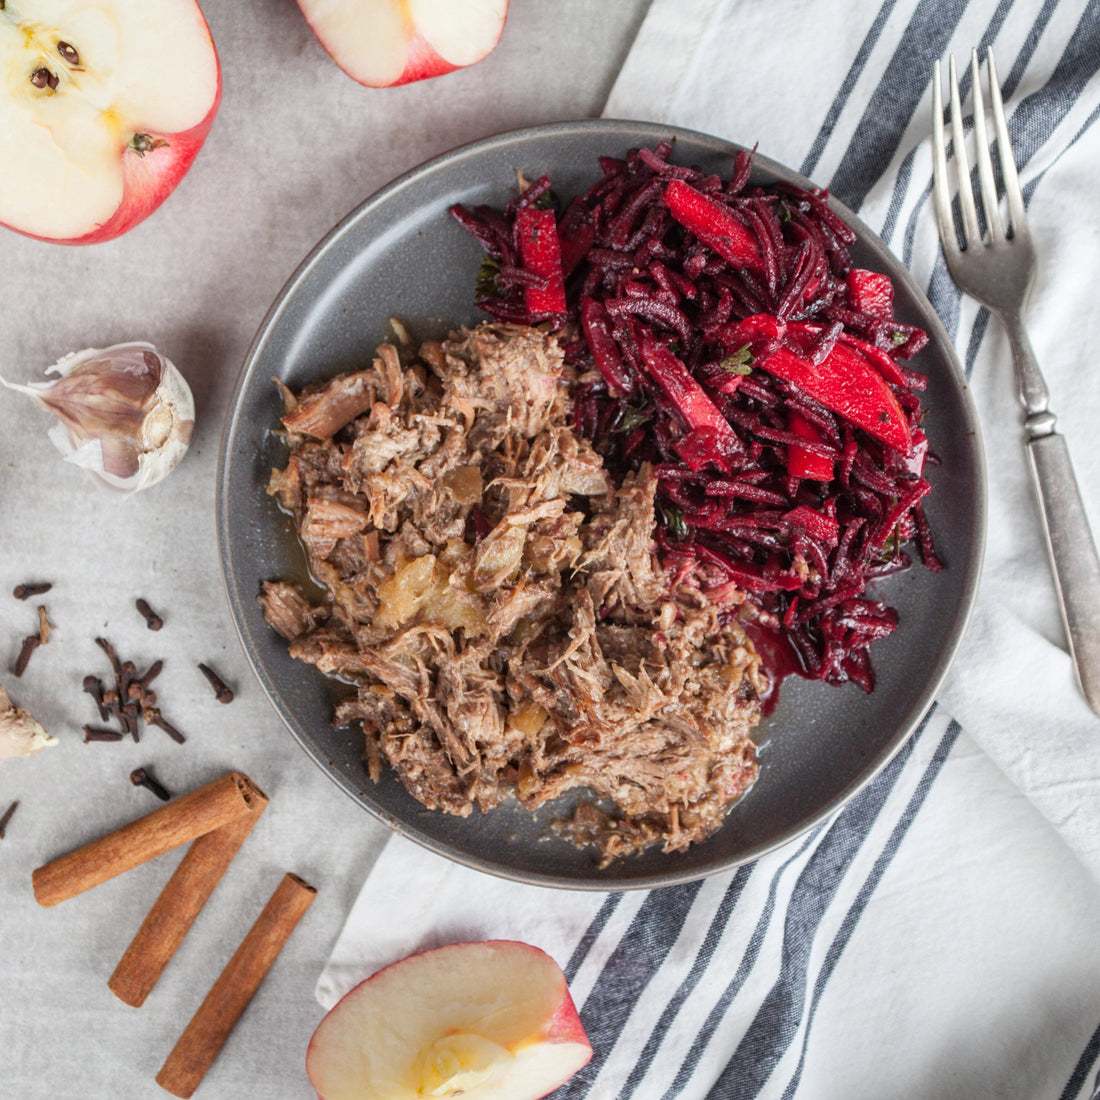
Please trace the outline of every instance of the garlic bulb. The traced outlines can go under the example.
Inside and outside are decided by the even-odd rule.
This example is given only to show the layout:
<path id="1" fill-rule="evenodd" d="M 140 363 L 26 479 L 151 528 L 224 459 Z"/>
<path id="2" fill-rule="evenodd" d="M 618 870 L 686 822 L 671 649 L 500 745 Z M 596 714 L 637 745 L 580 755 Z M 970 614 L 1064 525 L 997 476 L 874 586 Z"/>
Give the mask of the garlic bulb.
<path id="1" fill-rule="evenodd" d="M 33 755 L 45 748 L 57 743 L 57 739 L 49 734 L 29 713 L 13 705 L 5 690 L 0 686 L 0 759 L 19 756 L 24 757 Z"/>
<path id="2" fill-rule="evenodd" d="M 59 375 L 55 381 L 19 385 L 0 380 L 7 387 L 30 396 L 59 419 L 48 435 L 67 460 L 85 468 L 101 484 L 123 493 L 133 493 L 160 481 L 179 463 L 189 446 L 194 426 L 194 401 L 189 386 L 174 365 L 150 343 L 134 341 L 102 349 L 89 349 L 67 355 L 46 371 Z"/>

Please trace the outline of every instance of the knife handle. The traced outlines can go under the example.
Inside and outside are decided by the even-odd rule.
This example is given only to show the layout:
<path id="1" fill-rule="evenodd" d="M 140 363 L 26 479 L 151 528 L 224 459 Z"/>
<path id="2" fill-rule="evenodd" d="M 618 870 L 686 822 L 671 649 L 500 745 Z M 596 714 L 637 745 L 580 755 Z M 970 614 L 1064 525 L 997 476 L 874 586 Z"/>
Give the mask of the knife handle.
<path id="1" fill-rule="evenodd" d="M 1093 711 L 1100 716 L 1100 561 L 1064 437 L 1055 431 L 1029 440 L 1028 450 L 1041 508 L 1049 553 L 1072 658 L 1085 697 Z"/>

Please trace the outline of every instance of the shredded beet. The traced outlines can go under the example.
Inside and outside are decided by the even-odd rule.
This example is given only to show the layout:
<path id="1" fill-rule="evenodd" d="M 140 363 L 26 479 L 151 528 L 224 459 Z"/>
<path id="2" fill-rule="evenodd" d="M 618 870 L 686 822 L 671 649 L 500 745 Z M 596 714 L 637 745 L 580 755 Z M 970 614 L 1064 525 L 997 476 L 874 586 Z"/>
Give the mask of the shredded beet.
<path id="1" fill-rule="evenodd" d="M 497 320 L 552 326 L 578 373 L 573 392 L 573 428 L 592 442 L 617 478 L 650 462 L 660 477 L 658 550 L 675 583 L 696 588 L 746 623 L 776 678 L 791 670 L 833 684 L 853 682 L 867 692 L 875 686 L 869 646 L 897 627 L 897 612 L 866 593 L 869 582 L 910 567 L 909 543 L 928 569 L 942 569 L 921 503 L 931 486 L 921 473 L 930 450 L 921 426 L 924 377 L 904 363 L 928 342 L 924 331 L 895 319 L 889 276 L 853 267 L 848 250 L 856 235 L 827 205 L 827 193 L 783 185 L 749 186 L 753 152 L 739 152 L 729 181 L 669 162 L 669 142 L 600 160 L 601 178 L 556 214 L 567 306 L 563 317 L 527 308 L 550 283 L 545 268 L 524 269 L 521 211 L 556 203 L 548 177 L 539 178 L 503 209 L 454 207 L 451 212 L 487 252 L 474 301 Z"/>

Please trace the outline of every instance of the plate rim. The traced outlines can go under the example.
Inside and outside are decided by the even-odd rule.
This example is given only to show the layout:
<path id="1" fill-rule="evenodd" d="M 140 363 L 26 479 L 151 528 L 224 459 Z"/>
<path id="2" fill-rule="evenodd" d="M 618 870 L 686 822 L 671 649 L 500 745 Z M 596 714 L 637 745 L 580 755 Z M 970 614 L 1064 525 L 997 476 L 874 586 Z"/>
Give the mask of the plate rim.
<path id="1" fill-rule="evenodd" d="M 680 138 L 711 147 L 716 154 L 731 155 L 747 148 L 725 138 L 684 127 L 641 120 L 600 118 L 553 122 L 502 131 L 449 149 L 404 171 L 371 193 L 341 218 L 313 245 L 287 278 L 261 320 L 240 367 L 222 428 L 215 487 L 215 525 L 222 583 L 235 632 L 250 667 L 271 707 L 309 758 L 358 805 L 390 830 L 459 865 L 530 885 L 578 890 L 622 891 L 676 885 L 731 871 L 797 841 L 845 806 L 880 775 L 936 705 L 936 697 L 965 637 L 978 591 L 987 536 L 988 496 L 985 451 L 974 402 L 954 345 L 942 321 L 908 268 L 857 214 L 829 193 L 828 204 L 857 234 L 861 245 L 871 250 L 895 280 L 901 279 L 921 314 L 921 322 L 953 373 L 970 435 L 974 468 L 973 539 L 966 562 L 955 565 L 970 578 L 954 614 L 949 644 L 937 650 L 938 666 L 914 714 L 899 724 L 885 750 L 857 779 L 785 834 L 708 868 L 689 868 L 619 879 L 576 879 L 531 868 L 523 872 L 465 852 L 409 826 L 380 805 L 368 803 L 345 775 L 325 763 L 315 746 L 305 741 L 254 655 L 244 632 L 243 612 L 229 540 L 229 476 L 234 435 L 242 415 L 243 398 L 265 343 L 298 289 L 334 246 L 374 209 L 424 177 L 484 151 L 582 133 L 605 134 L 622 142 L 624 132 L 637 133 L 640 143 Z M 774 176 L 809 189 L 820 189 L 817 183 L 757 151 L 754 162 Z"/>

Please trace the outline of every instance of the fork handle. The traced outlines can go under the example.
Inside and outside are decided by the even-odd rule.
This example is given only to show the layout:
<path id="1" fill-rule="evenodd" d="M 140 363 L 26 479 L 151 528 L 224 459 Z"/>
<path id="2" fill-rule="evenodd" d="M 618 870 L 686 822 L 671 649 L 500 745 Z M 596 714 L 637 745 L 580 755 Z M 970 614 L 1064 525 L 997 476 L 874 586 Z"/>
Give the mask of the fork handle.
<path id="1" fill-rule="evenodd" d="M 1010 342 L 1020 399 L 1029 417 L 1026 427 L 1030 438 L 1046 435 L 1054 430 L 1054 417 L 1048 413 L 1049 393 L 1044 379 L 1039 368 L 1031 343 L 1023 324 L 1022 309 L 1000 314 Z"/>
<path id="2" fill-rule="evenodd" d="M 1100 716 L 1100 561 L 1071 462 L 1064 436 L 1054 431 L 1028 441 L 1028 452 L 1041 506 L 1048 548 L 1073 662 L 1085 697 L 1093 711 Z"/>

